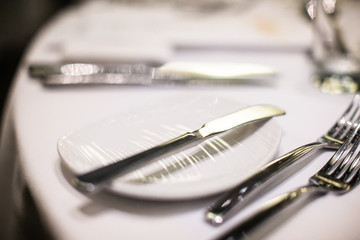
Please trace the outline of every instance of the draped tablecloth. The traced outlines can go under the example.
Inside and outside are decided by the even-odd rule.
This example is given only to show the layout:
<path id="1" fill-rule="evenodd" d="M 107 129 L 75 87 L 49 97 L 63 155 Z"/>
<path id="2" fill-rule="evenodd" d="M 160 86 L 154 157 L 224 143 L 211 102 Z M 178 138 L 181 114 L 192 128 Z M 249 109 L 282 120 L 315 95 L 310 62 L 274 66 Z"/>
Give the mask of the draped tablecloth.
<path id="1" fill-rule="evenodd" d="M 57 142 L 63 135 L 116 113 L 122 113 L 148 103 L 174 97 L 205 94 L 224 97 L 237 101 L 251 104 L 264 103 L 272 104 L 287 110 L 286 116 L 275 119 L 282 130 L 282 139 L 277 156 L 319 137 L 336 121 L 351 100 L 351 94 L 331 95 L 320 92 L 311 81 L 313 65 L 308 55 L 312 40 L 311 29 L 298 4 L 293 1 L 242 1 L 224 9 L 204 11 L 184 7 L 179 0 L 177 5 L 162 2 L 153 4 L 89 1 L 71 7 L 53 18 L 32 41 L 18 69 L 13 85 L 3 126 L 1 145 L 1 189 L 4 193 L 2 203 L 4 230 L 14 229 L 24 210 L 24 189 L 29 192 L 40 220 L 49 235 L 57 239 L 213 239 L 237 225 L 246 213 L 250 212 L 263 201 L 307 182 L 308 177 L 315 173 L 331 156 L 331 152 L 319 152 L 311 156 L 312 161 L 254 204 L 221 226 L 215 227 L 205 222 L 204 212 L 214 197 L 191 201 L 167 202 L 148 201 L 105 193 L 90 198 L 80 193 L 68 183 L 61 169 L 61 160 L 57 151 Z M 194 61 L 226 61 L 265 64 L 277 69 L 278 75 L 265 85 L 247 84 L 224 86 L 191 86 L 155 87 L 119 86 L 74 87 L 45 87 L 36 79 L 29 78 L 27 66 L 32 63 L 53 63 L 66 61 L 129 62 L 141 61 L 161 63 L 173 60 Z M 284 220 L 278 217 L 273 219 L 276 229 L 261 236 L 266 239 L 356 239 L 360 232 L 357 226 L 360 218 L 356 213 L 360 196 L 360 189 L 358 188 L 340 197 L 330 194 L 311 202 L 299 210 L 293 212 Z"/>

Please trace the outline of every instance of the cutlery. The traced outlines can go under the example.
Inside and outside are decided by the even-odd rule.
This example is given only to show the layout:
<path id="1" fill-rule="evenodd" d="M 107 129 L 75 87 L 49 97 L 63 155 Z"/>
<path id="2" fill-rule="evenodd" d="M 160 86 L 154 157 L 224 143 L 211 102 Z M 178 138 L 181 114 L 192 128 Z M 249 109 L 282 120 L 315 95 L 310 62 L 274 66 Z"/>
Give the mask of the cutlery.
<path id="1" fill-rule="evenodd" d="M 202 62 L 170 62 L 158 67 L 151 67 L 145 64 L 111 64 L 89 63 L 75 63 L 53 64 L 34 64 L 30 65 L 28 70 L 31 77 L 42 79 L 45 85 L 61 85 L 84 84 L 113 84 L 136 85 L 146 85 L 187 84 L 203 83 L 208 84 L 235 84 L 275 75 L 276 73 L 275 69 L 269 66 L 253 64 L 212 62 L 206 63 Z"/>
<path id="2" fill-rule="evenodd" d="M 304 145 L 299 147 L 272 161 L 260 169 L 233 189 L 221 196 L 210 205 L 206 213 L 206 220 L 214 225 L 220 225 L 234 213 L 244 205 L 244 199 L 246 199 L 249 194 L 258 192 L 260 186 L 270 181 L 271 178 L 292 164 L 315 150 L 324 148 L 333 149 L 338 149 L 343 142 L 351 132 L 353 123 L 359 121 L 360 117 L 360 95 L 355 95 L 351 103 L 340 118 L 338 120 L 328 131 L 315 142 Z"/>
<path id="3" fill-rule="evenodd" d="M 101 189 L 105 182 L 123 173 L 159 156 L 169 152 L 174 149 L 199 140 L 202 140 L 213 135 L 227 131 L 236 127 L 256 121 L 262 120 L 285 114 L 283 110 L 270 105 L 256 105 L 244 108 L 232 113 L 213 120 L 205 124 L 200 128 L 192 132 L 188 132 L 168 141 L 118 161 L 80 175 L 76 177 L 75 182 L 78 187 L 87 192 L 93 192 Z"/>
<path id="4" fill-rule="evenodd" d="M 239 239 L 275 214 L 279 212 L 283 209 L 307 195 L 317 193 L 321 196 L 329 192 L 333 192 L 337 194 L 343 194 L 348 192 L 354 188 L 359 183 L 360 177 L 360 147 L 360 136 L 359 132 L 360 126 L 359 121 L 353 125 L 357 127 L 356 128 L 339 149 L 324 166 L 316 174 L 309 178 L 309 184 L 274 198 L 265 203 L 256 214 L 247 219 L 239 226 L 232 230 L 228 234 L 218 239 Z"/>

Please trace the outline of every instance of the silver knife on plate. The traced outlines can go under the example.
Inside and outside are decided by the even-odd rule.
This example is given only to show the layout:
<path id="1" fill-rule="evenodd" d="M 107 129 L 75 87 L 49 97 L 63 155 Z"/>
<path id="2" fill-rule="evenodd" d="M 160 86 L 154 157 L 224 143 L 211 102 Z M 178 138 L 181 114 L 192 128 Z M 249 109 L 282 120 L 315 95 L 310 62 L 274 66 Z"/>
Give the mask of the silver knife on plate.
<path id="1" fill-rule="evenodd" d="M 170 62 L 157 67 L 152 67 L 146 64 L 113 64 L 89 63 L 31 64 L 28 69 L 29 76 L 42 79 L 45 85 L 61 85 L 112 84 L 135 85 L 146 85 L 197 84 L 238 84 L 257 79 L 263 79 L 267 77 L 272 77 L 276 75 L 276 70 L 272 67 L 266 65 L 224 62 Z"/>
<path id="2" fill-rule="evenodd" d="M 156 146 L 123 159 L 80 175 L 76 176 L 75 181 L 76 185 L 82 190 L 88 192 L 94 192 L 99 190 L 108 181 L 151 160 L 180 147 L 198 140 L 202 140 L 213 135 L 227 131 L 236 127 L 256 121 L 267 119 L 275 116 L 284 115 L 285 111 L 271 105 L 256 105 L 244 108 L 232 113 L 211 121 L 205 124 L 200 128 L 192 132 L 185 133 L 175 138 Z"/>

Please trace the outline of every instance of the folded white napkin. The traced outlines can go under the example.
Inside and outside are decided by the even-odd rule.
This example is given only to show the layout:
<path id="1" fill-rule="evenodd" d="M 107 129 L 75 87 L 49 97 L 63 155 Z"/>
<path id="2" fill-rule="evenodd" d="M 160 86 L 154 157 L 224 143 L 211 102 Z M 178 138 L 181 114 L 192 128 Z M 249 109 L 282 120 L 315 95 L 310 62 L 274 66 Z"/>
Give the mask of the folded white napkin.
<path id="1" fill-rule="evenodd" d="M 170 58 L 174 52 L 184 48 L 222 48 L 243 50 L 282 49 L 304 50 L 310 46 L 312 36 L 309 24 L 301 13 L 299 6 L 290 4 L 285 1 L 255 1 L 244 6 L 211 12 L 191 11 L 175 7 L 171 4 L 142 5 L 117 2 L 90 1 L 84 3 L 80 10 L 75 8 L 71 11 L 65 12 L 68 16 L 61 22 L 53 23 L 61 26 L 53 27 L 54 31 L 46 44 L 56 49 L 64 61 L 82 60 L 124 61 L 129 62 L 148 61 L 163 62 Z M 52 27 L 48 26 L 49 31 L 52 31 Z"/>

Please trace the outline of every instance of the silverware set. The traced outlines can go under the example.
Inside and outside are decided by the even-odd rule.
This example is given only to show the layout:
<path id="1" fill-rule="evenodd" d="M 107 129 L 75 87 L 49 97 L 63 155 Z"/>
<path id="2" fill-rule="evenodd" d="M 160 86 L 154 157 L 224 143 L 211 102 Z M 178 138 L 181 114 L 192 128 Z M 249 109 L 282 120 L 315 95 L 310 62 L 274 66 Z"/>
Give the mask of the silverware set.
<path id="1" fill-rule="evenodd" d="M 257 171 L 237 186 L 222 195 L 207 208 L 205 215 L 206 221 L 215 226 L 223 224 L 226 220 L 246 207 L 248 198 L 266 194 L 266 189 L 260 187 L 275 180 L 278 174 L 316 150 L 323 149 L 337 150 L 327 164 L 309 179 L 309 184 L 275 198 L 264 204 L 255 214 L 221 237 L 223 239 L 236 239 L 240 238 L 276 213 L 295 202 L 300 198 L 308 194 L 334 192 L 339 194 L 347 192 L 357 185 L 360 178 L 360 155 L 359 151 L 360 137 L 360 95 L 355 95 L 351 103 L 342 115 L 329 130 L 315 141 L 299 147 L 272 161 Z M 163 83 L 189 83 L 189 80 L 198 79 L 206 80 L 206 83 L 214 83 L 218 80 L 224 81 L 249 79 L 272 75 L 276 72 L 272 68 L 264 66 L 254 66 L 245 70 L 244 66 L 236 65 L 241 69 L 226 76 L 215 75 L 209 66 L 205 68 L 197 67 L 196 71 L 191 69 L 190 65 L 172 64 L 166 65 L 156 68 L 141 64 L 135 65 L 127 64 L 74 64 L 32 65 L 28 68 L 31 77 L 42 78 L 44 85 L 112 84 L 149 85 Z M 212 136 L 255 121 L 265 120 L 277 116 L 285 114 L 284 110 L 268 105 L 256 105 L 238 111 L 209 122 L 195 131 L 186 133 L 178 137 L 124 159 L 75 177 L 75 187 L 87 193 L 92 193 L 101 190 L 103 186 L 114 178 L 162 155 L 168 154 L 187 144 L 205 139 Z M 223 66 L 226 72 L 228 66 Z"/>
<path id="2" fill-rule="evenodd" d="M 206 212 L 206 220 L 215 225 L 221 225 L 230 217 L 246 207 L 246 199 L 258 193 L 257 197 L 267 192 L 259 187 L 274 180 L 278 174 L 294 163 L 305 157 L 312 152 L 323 148 L 337 150 L 327 164 L 309 179 L 309 184 L 275 198 L 264 204 L 255 214 L 221 237 L 223 239 L 237 239 L 244 236 L 270 217 L 304 196 L 310 194 L 332 192 L 339 194 L 346 193 L 358 184 L 360 177 L 360 146 L 360 95 L 355 95 L 350 104 L 341 116 L 329 130 L 316 141 L 299 147 L 267 164 L 237 186 L 221 196 L 209 206 Z M 194 132 L 186 133 L 174 139 L 129 157 L 123 161 L 118 161 L 109 165 L 91 171 L 76 177 L 76 187 L 89 193 L 99 190 L 103 184 L 131 169 L 135 168 L 141 164 L 191 142 L 198 141 L 218 133 L 249 123 L 285 114 L 284 110 L 268 105 L 255 105 L 222 117 L 209 122 Z"/>
<path id="3" fill-rule="evenodd" d="M 246 207 L 246 200 L 249 195 L 256 193 L 265 182 L 273 181 L 276 175 L 287 167 L 316 149 L 325 148 L 338 149 L 325 166 L 309 179 L 309 184 L 274 198 L 260 206 L 255 213 L 218 239 L 240 239 L 244 238 L 272 216 L 289 206 L 303 197 L 311 194 L 333 192 L 338 194 L 342 194 L 349 191 L 358 184 L 360 177 L 360 131 L 360 95 L 355 95 L 350 104 L 343 114 L 333 126 L 322 136 L 315 142 L 301 146 L 277 159 L 274 160 L 259 170 L 232 190 L 222 196 L 209 206 L 206 216 L 207 220 L 214 225 L 222 224 L 230 216 L 231 211 L 236 212 Z M 261 195 L 266 194 L 262 188 Z"/>
<path id="4" fill-rule="evenodd" d="M 277 175 L 316 150 L 323 149 L 337 150 L 326 165 L 310 178 L 308 184 L 277 197 L 265 203 L 250 217 L 222 236 L 221 239 L 239 239 L 255 229 L 272 216 L 304 196 L 317 193 L 333 192 L 339 194 L 346 193 L 358 184 L 360 177 L 360 95 L 355 95 L 346 110 L 329 130 L 315 141 L 299 147 L 268 163 L 232 189 L 222 194 L 214 202 L 210 204 L 205 212 L 205 220 L 215 226 L 223 224 L 228 219 L 247 207 L 248 199 L 254 199 L 265 194 L 270 189 L 262 188 L 263 185 L 279 180 Z M 284 115 L 286 111 L 270 105 L 253 105 L 239 110 L 211 121 L 194 131 L 185 133 L 173 139 L 118 161 L 76 176 L 73 183 L 77 189 L 85 193 L 91 194 L 100 190 L 114 178 L 133 170 L 150 161 L 162 156 L 170 154 L 191 143 L 195 144 L 217 134 L 258 121 L 265 121 L 273 117 Z"/>
<path id="5" fill-rule="evenodd" d="M 351 103 L 340 118 L 338 120 L 328 131 L 315 142 L 301 146 L 272 161 L 268 164 L 259 170 L 232 190 L 222 196 L 210 206 L 206 215 L 206 219 L 214 225 L 222 224 L 231 213 L 232 211 L 242 207 L 243 203 L 249 194 L 257 192 L 261 185 L 262 185 L 287 167 L 304 157 L 308 154 L 315 150 L 323 148 L 338 149 L 344 142 L 348 138 L 354 127 L 360 119 L 360 95 L 356 95 L 353 99 Z"/>
<path id="6" fill-rule="evenodd" d="M 280 180 L 280 175 L 315 151 L 323 149 L 332 150 L 334 153 L 323 167 L 311 176 L 303 186 L 288 191 L 260 204 L 248 217 L 217 238 L 229 240 L 248 238 L 251 233 L 275 216 L 307 196 L 320 197 L 330 192 L 339 195 L 348 193 L 358 185 L 360 180 L 360 95 L 356 94 L 349 105 L 333 125 L 321 136 L 312 142 L 300 146 L 276 158 L 256 171 L 236 186 L 220 194 L 209 205 L 204 207 L 204 223 L 214 228 L 225 225 L 230 218 L 247 208 L 251 200 L 255 200 L 268 193 L 272 189 L 263 187 Z M 49 64 L 29 64 L 28 69 L 29 76 L 38 80 L 45 86 L 129 85 L 134 86 L 203 85 L 235 85 L 247 83 L 254 84 L 273 84 L 270 79 L 277 75 L 277 70 L 270 66 L 256 64 L 207 62 L 171 62 L 156 65 L 143 63 L 61 63 Z M 215 119 L 190 132 L 186 132 L 177 137 L 101 167 L 74 176 L 72 184 L 79 190 L 89 195 L 102 190 L 114 179 L 138 168 L 160 157 L 169 156 L 180 149 L 191 144 L 196 144 L 214 136 L 254 122 L 263 121 L 286 114 L 284 110 L 271 105 L 253 105 Z M 304 0 L 304 6 L 311 20 L 319 44 L 313 46 L 312 57 L 316 70 L 313 79 L 323 92 L 338 93 L 356 93 L 360 87 L 360 58 L 354 56 L 347 50 L 342 38 L 335 12 L 336 1 Z M 335 6 L 332 12 L 326 12 L 326 4 Z M 332 31 L 323 31 L 327 27 Z"/>
<path id="7" fill-rule="evenodd" d="M 228 233 L 219 238 L 222 239 L 240 239 L 263 222 L 283 209 L 307 195 L 318 193 L 318 197 L 330 192 L 337 194 L 343 194 L 348 192 L 358 185 L 360 178 L 360 147 L 359 149 L 360 141 L 360 123 L 357 118 L 357 121 L 349 124 L 349 128 L 353 130 L 345 130 L 346 140 L 325 165 L 315 174 L 310 178 L 308 184 L 272 199 L 267 202 L 260 207 L 257 213 L 250 217 Z"/>
<path id="8" fill-rule="evenodd" d="M 268 119 L 272 117 L 286 114 L 283 110 L 270 105 L 255 105 L 237 111 L 211 121 L 205 124 L 196 131 L 185 133 L 175 138 L 156 146 L 126 158 L 105 166 L 80 175 L 76 177 L 76 185 L 87 192 L 91 192 L 98 191 L 104 183 L 124 173 L 130 169 L 134 169 L 140 165 L 180 147 L 200 140 L 203 141 L 203 140 L 212 136 L 252 122 Z"/>
<path id="9" fill-rule="evenodd" d="M 236 187 L 221 196 L 213 203 L 209 207 L 206 213 L 206 220 L 215 225 L 221 225 L 230 217 L 246 206 L 246 199 L 255 194 L 262 195 L 267 192 L 260 186 L 275 180 L 278 174 L 313 151 L 324 148 L 338 150 L 325 166 L 309 180 L 309 184 L 305 186 L 275 198 L 267 203 L 254 215 L 222 237 L 226 239 L 238 239 L 246 232 L 250 231 L 277 212 L 290 205 L 302 196 L 316 192 L 328 192 L 345 193 L 352 189 L 358 182 L 360 176 L 359 172 L 360 166 L 359 160 L 360 156 L 359 150 L 360 138 L 360 95 L 355 95 L 351 103 L 342 115 L 329 130 L 316 141 L 299 147 L 272 161 L 260 169 Z M 169 141 L 129 157 L 125 159 L 75 177 L 77 187 L 86 192 L 94 192 L 99 190 L 103 184 L 125 172 L 179 147 L 231 129 L 249 123 L 285 114 L 284 110 L 268 105 L 255 105 L 222 117 L 209 122 L 196 131 L 187 133 Z"/>

